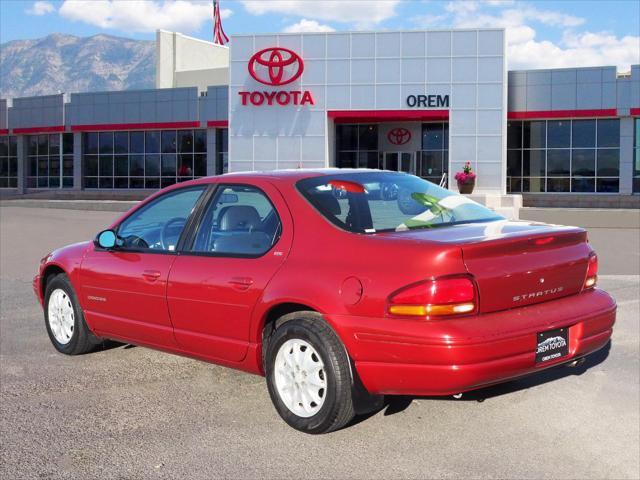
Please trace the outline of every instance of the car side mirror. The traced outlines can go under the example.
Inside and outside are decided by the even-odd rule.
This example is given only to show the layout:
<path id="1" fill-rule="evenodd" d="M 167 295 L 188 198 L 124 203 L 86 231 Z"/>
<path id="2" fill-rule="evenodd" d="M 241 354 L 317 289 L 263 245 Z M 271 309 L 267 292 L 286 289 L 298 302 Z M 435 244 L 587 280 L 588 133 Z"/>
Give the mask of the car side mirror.
<path id="1" fill-rule="evenodd" d="M 106 230 L 99 233 L 96 238 L 95 242 L 100 248 L 107 249 L 111 249 L 115 247 L 116 243 L 116 233 L 112 230 Z"/>

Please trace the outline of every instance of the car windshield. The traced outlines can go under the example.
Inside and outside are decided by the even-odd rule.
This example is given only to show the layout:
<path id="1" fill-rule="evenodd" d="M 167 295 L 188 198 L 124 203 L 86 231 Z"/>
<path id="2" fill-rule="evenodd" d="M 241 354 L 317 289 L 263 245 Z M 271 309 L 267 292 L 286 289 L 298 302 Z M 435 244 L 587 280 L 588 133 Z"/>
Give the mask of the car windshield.
<path id="1" fill-rule="evenodd" d="M 486 221 L 503 220 L 503 217 L 464 196 L 459 195 L 418 177 L 402 173 L 379 171 L 381 172 L 361 172 L 319 176 L 299 181 L 297 187 L 304 197 L 325 217 L 340 228 L 357 233 L 371 233 L 431 228 Z"/>

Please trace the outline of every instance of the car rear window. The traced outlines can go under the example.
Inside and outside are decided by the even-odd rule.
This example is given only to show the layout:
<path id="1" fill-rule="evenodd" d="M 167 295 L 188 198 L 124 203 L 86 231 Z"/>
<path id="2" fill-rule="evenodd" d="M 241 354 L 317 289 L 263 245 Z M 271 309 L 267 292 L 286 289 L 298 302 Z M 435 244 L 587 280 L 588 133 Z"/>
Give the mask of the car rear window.
<path id="1" fill-rule="evenodd" d="M 432 228 L 460 224 L 499 220 L 505 219 L 487 208 L 469 199 L 415 176 L 402 173 L 388 172 L 356 172 L 315 177 L 302 180 L 297 183 L 298 190 L 323 216 L 342 229 L 357 233 L 373 233 L 389 231 L 407 231 L 415 229 Z"/>

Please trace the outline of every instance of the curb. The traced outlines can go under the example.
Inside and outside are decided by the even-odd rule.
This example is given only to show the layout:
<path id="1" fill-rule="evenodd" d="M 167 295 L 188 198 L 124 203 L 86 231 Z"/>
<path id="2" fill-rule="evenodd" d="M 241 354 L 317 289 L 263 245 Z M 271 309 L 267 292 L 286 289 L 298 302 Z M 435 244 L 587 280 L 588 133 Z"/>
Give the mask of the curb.
<path id="1" fill-rule="evenodd" d="M 520 209 L 520 219 L 562 225 L 573 225 L 585 228 L 635 229 L 640 229 L 640 209 L 614 209 L 576 208 L 555 208 L 533 207 L 524 207 Z"/>

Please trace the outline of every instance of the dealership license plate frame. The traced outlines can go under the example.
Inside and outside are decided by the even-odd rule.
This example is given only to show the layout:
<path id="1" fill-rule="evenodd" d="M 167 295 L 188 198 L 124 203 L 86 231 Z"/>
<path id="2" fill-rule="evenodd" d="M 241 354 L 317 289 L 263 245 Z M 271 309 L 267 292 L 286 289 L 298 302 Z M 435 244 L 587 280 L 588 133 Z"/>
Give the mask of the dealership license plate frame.
<path id="1" fill-rule="evenodd" d="M 536 337 L 537 341 L 535 360 L 536 364 L 543 364 L 568 356 L 569 352 L 569 329 L 565 327 L 566 328 L 561 328 L 539 332 Z"/>

